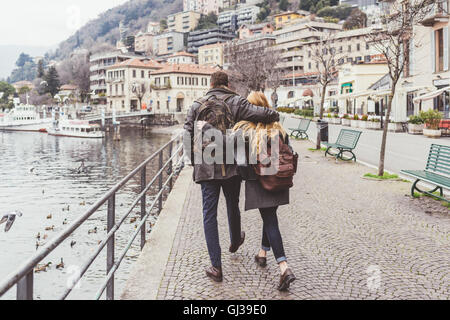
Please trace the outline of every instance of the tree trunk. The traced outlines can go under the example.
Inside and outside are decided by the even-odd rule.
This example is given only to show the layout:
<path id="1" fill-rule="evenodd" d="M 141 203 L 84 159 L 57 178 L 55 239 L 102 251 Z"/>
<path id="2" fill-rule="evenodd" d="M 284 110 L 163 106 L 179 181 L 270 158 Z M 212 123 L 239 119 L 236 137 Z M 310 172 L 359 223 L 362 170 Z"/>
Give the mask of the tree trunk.
<path id="1" fill-rule="evenodd" d="M 320 108 L 320 112 L 319 114 L 321 120 L 323 118 L 324 110 L 324 106 L 326 92 L 327 86 L 328 85 L 324 85 L 322 89 L 321 101 Z"/>
<path id="2" fill-rule="evenodd" d="M 320 106 L 320 110 L 319 115 L 321 121 L 323 118 L 324 108 L 324 104 L 326 91 L 327 85 L 324 85 L 322 89 L 321 101 Z M 316 149 L 319 150 L 321 149 L 321 132 L 319 129 L 319 124 L 318 126 L 316 144 Z"/>
<path id="3" fill-rule="evenodd" d="M 388 125 L 390 121 L 390 115 L 392 107 L 393 99 L 393 98 L 395 94 L 395 87 L 391 90 L 391 94 L 389 97 L 388 105 L 386 114 L 385 119 L 383 131 L 381 147 L 380 152 L 380 158 L 379 162 L 378 175 L 383 177 L 384 173 L 385 158 L 386 146 L 388 128 Z"/>

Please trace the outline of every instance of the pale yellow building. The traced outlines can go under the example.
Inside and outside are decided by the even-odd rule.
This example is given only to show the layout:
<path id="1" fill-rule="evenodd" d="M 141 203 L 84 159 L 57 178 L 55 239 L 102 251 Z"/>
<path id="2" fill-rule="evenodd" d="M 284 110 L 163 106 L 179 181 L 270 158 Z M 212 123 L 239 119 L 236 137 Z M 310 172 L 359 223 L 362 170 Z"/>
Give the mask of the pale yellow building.
<path id="1" fill-rule="evenodd" d="M 368 62 L 356 63 L 347 63 L 339 67 L 339 78 L 338 89 L 339 93 L 338 98 L 339 113 L 344 114 L 360 114 L 358 115 L 370 114 L 378 116 L 381 110 L 379 105 L 369 102 L 370 98 L 373 94 L 370 89 L 372 85 L 384 77 L 389 71 L 386 61 L 380 57 L 377 57 Z"/>
<path id="2" fill-rule="evenodd" d="M 184 33 L 190 32 L 196 28 L 201 15 L 200 13 L 192 11 L 183 11 L 185 12 L 180 12 L 167 16 L 168 31 L 174 31 Z"/>
<path id="3" fill-rule="evenodd" d="M 204 65 L 217 66 L 223 67 L 224 63 L 224 47 L 223 43 L 215 43 L 217 44 L 206 45 L 199 48 L 198 57 L 198 62 L 200 65 Z"/>
<path id="4" fill-rule="evenodd" d="M 288 11 L 290 12 L 283 12 L 274 16 L 274 18 L 276 29 L 279 29 L 286 25 L 291 23 L 295 20 L 303 18 L 309 15 L 309 12 L 302 11 L 296 12 Z"/>
<path id="5" fill-rule="evenodd" d="M 212 74 L 216 69 L 206 66 L 183 64 L 167 64 L 162 68 L 152 73 L 150 100 L 150 107 L 156 113 L 160 113 L 179 112 L 186 113 L 193 103 L 195 101 L 206 94 L 210 87 L 210 79 Z"/>
<path id="6" fill-rule="evenodd" d="M 162 65 L 153 60 L 143 60 L 135 58 L 118 63 L 107 68 L 106 73 L 106 85 L 107 89 L 106 96 L 107 100 L 106 111 L 111 112 L 113 108 L 118 112 L 124 112 L 137 111 L 140 107 L 139 96 L 142 96 L 142 109 L 147 108 L 150 103 L 150 93 L 151 73 L 162 68 Z"/>

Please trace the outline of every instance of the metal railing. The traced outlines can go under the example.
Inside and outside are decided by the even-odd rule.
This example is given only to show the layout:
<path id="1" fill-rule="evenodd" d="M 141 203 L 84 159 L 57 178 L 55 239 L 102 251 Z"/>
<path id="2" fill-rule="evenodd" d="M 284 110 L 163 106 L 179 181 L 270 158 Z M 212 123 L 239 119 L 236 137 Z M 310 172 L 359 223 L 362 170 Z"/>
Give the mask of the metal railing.
<path id="1" fill-rule="evenodd" d="M 173 186 L 173 179 L 183 167 L 183 153 L 182 134 L 179 134 L 142 163 L 112 188 L 99 200 L 95 203 L 83 214 L 78 218 L 65 230 L 49 242 L 0 283 L 0 298 L 15 285 L 17 286 L 17 300 L 33 300 L 34 293 L 33 286 L 33 280 L 34 269 L 39 263 L 63 242 L 101 207 L 107 203 L 107 236 L 99 244 L 93 253 L 81 268 L 78 277 L 65 290 L 60 298 L 64 301 L 105 247 L 107 251 L 106 258 L 107 262 L 106 277 L 96 295 L 95 299 L 100 299 L 105 291 L 107 300 L 114 300 L 114 275 L 140 232 L 140 249 L 142 250 L 146 241 L 146 222 L 155 207 L 161 212 L 163 204 L 163 198 L 165 190 L 171 191 Z M 116 223 L 116 193 L 132 179 L 140 174 L 140 193 L 125 214 Z M 133 210 L 140 202 L 140 222 L 117 260 L 115 256 L 115 234 Z M 147 185 L 147 166 L 156 158 L 158 162 L 158 171 Z M 151 187 L 157 183 L 157 193 L 147 209 L 146 196 Z M 168 151 L 168 160 L 164 162 L 164 151 Z M 163 182 L 163 176 L 166 171 L 167 179 Z"/>

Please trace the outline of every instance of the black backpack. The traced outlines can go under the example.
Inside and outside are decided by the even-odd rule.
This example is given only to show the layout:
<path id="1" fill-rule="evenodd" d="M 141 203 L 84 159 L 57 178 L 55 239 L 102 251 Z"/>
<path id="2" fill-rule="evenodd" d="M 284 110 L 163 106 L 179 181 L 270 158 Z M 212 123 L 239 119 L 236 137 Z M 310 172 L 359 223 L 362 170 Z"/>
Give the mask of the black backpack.
<path id="1" fill-rule="evenodd" d="M 233 95 L 227 95 L 222 99 L 218 99 L 216 95 L 212 95 L 202 98 L 196 102 L 201 105 L 198 110 L 196 121 L 205 121 L 214 127 L 218 129 L 224 134 L 226 134 L 227 129 L 230 129 L 234 127 L 234 117 L 230 109 L 225 101 Z"/>
<path id="2" fill-rule="evenodd" d="M 197 101 L 195 101 L 201 105 L 197 111 L 196 121 L 204 121 L 220 131 L 225 135 L 228 129 L 232 129 L 235 124 L 234 117 L 229 107 L 225 101 L 234 95 L 229 94 L 220 99 L 213 95 L 207 96 Z M 203 151 L 207 145 L 211 144 L 211 141 L 203 141 L 202 146 Z M 226 174 L 225 166 L 222 164 L 222 173 L 224 177 Z M 196 140 L 201 137 L 195 137 Z"/>

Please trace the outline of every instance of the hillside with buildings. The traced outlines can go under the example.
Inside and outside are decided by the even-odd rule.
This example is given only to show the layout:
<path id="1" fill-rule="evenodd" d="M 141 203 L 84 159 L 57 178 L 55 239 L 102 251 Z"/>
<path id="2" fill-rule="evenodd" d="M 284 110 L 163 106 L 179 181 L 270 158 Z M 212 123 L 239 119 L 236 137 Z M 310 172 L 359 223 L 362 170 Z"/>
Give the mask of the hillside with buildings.
<path id="1" fill-rule="evenodd" d="M 384 29 L 388 20 L 381 18 L 389 13 L 393 1 L 352 0 L 308 2 L 316 13 L 294 8 L 305 6 L 305 2 L 288 2 L 285 8 L 282 1 L 239 0 L 186 0 L 170 2 L 165 9 L 168 15 L 150 13 L 134 21 L 127 21 L 124 16 L 107 18 L 115 24 L 109 41 L 104 34 L 96 38 L 101 40 L 81 50 L 69 50 L 71 58 L 63 62 L 54 61 L 48 66 L 55 66 L 60 76 L 60 81 L 74 98 L 109 111 L 127 112 L 145 108 L 158 112 L 186 112 L 192 102 L 208 91 L 210 76 L 215 70 L 224 69 L 230 73 L 233 88 L 243 95 L 252 90 L 263 90 L 275 107 L 286 107 L 299 113 L 318 114 L 325 112 L 337 116 L 350 115 L 369 116 L 373 119 L 382 119 L 388 100 L 387 93 L 391 85 L 388 79 L 388 62 L 385 55 L 369 40 Z M 448 27 L 430 29 L 434 21 L 432 17 L 414 26 L 414 36 L 402 45 L 401 51 L 407 54 L 401 81 L 402 88 L 396 95 L 392 114 L 394 121 L 406 121 L 408 117 L 433 106 L 449 115 L 446 92 L 438 99 L 428 99 L 418 104 L 420 95 L 447 85 L 446 77 L 430 83 L 429 66 L 433 64 L 433 70 L 448 70 L 450 50 L 439 49 L 448 46 Z M 420 90 L 410 84 L 418 81 L 425 83 Z M 418 56 L 430 62 L 413 63 Z M 109 14 L 115 16 L 121 10 L 113 9 Z M 79 34 L 90 30 L 88 25 Z M 323 84 L 325 75 L 329 80 Z M 429 78 L 419 76 L 426 73 Z M 76 73 L 72 70 L 83 70 Z"/>
<path id="2" fill-rule="evenodd" d="M 81 48 L 90 49 L 100 43 L 107 43 L 115 46 L 120 37 L 126 35 L 132 35 L 136 33 L 140 30 L 145 30 L 149 21 L 159 21 L 168 15 L 182 10 L 183 0 L 131 0 L 124 4 L 111 9 L 101 14 L 98 18 L 91 21 L 80 29 L 75 34 L 65 41 L 61 43 L 57 49 L 49 54 L 49 59 L 54 59 L 58 60 L 66 58 L 75 50 Z"/>

